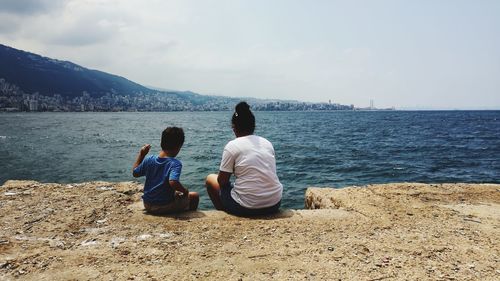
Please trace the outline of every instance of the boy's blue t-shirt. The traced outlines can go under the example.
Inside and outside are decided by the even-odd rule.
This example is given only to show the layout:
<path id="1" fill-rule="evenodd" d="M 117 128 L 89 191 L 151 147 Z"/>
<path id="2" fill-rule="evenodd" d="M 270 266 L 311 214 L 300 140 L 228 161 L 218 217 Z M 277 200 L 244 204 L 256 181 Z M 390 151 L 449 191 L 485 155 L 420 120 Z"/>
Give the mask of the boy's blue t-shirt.
<path id="1" fill-rule="evenodd" d="M 144 202 L 152 204 L 166 204 L 172 202 L 174 199 L 175 190 L 169 186 L 169 180 L 179 181 L 182 167 L 182 163 L 175 158 L 162 158 L 155 155 L 152 155 L 145 158 L 139 166 L 134 169 L 134 173 L 140 176 L 146 176 L 146 179 L 144 187 L 144 194 L 142 197 Z"/>

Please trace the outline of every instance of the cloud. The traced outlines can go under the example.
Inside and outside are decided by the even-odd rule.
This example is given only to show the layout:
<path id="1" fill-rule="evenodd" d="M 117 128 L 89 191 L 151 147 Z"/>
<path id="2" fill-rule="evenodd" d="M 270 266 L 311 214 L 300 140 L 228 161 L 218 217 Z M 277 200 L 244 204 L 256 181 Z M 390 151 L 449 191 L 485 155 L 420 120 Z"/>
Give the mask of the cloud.
<path id="1" fill-rule="evenodd" d="M 23 16 L 29 16 L 49 12 L 61 8 L 65 1 L 61 0 L 2 0 L 0 7 L 0 13 L 7 14 L 11 14 Z"/>
<path id="2" fill-rule="evenodd" d="M 2 19 L 0 21 L 0 34 L 14 34 L 20 29 L 21 25 L 21 19 L 15 15 L 7 14 L 1 15 Z"/>
<path id="3" fill-rule="evenodd" d="M 96 21 L 91 20 L 87 21 L 82 19 L 63 28 L 50 36 L 47 41 L 54 44 L 70 46 L 82 46 L 95 44 L 107 41 L 113 38 L 118 33 L 117 25 L 111 24 L 104 20 Z"/>
<path id="4" fill-rule="evenodd" d="M 62 11 L 67 1 L 65 0 L 0 0 L 0 35 L 5 35 L 9 38 L 14 40 L 17 38 L 21 38 L 29 35 L 31 27 L 35 29 L 39 28 L 40 19 L 54 15 Z"/>
<path id="5" fill-rule="evenodd" d="M 83 1 L 79 0 L 2 0 L 0 6 L 0 35 L 4 35 L 8 41 L 31 41 L 44 44 L 48 47 L 58 45 L 71 47 L 98 44 L 112 39 L 120 35 L 121 29 L 134 19 L 134 13 L 123 13 L 123 7 L 127 6 L 115 1 L 87 0 Z"/>

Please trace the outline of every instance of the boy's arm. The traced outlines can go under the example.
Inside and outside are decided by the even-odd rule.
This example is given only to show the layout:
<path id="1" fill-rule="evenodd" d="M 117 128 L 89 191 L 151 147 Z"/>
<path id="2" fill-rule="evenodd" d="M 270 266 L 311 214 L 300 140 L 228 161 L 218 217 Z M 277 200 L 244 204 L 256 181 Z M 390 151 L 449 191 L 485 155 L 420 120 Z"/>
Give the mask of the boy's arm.
<path id="1" fill-rule="evenodd" d="M 183 193 L 182 197 L 187 196 L 189 192 L 179 181 L 173 180 L 169 180 L 169 184 L 175 191 L 179 191 L 179 192 Z"/>
<path id="2" fill-rule="evenodd" d="M 134 177 L 139 177 L 140 175 L 134 172 L 135 168 L 136 168 L 141 164 L 145 157 L 148 153 L 151 147 L 151 145 L 149 144 L 145 144 L 140 150 L 136 158 L 136 160 L 134 164 L 132 169 L 132 173 Z"/>

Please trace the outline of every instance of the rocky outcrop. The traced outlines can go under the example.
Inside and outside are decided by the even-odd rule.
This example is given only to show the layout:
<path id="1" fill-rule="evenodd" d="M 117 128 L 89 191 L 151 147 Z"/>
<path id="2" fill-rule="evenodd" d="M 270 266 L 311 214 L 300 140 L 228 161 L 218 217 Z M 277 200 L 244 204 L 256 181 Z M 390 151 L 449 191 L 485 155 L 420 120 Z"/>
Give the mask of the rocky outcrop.
<path id="1" fill-rule="evenodd" d="M 305 199 L 305 209 L 323 209 L 362 208 L 383 201 L 386 205 L 388 200 L 397 200 L 400 202 L 418 201 L 423 202 L 454 202 L 458 201 L 477 202 L 484 200 L 497 200 L 500 189 L 500 184 L 468 184 L 464 183 L 444 184 L 399 183 L 347 187 L 339 189 L 329 188 L 319 188 L 311 187 L 306 190 Z M 384 204 L 376 204 L 379 206 Z"/>
<path id="2" fill-rule="evenodd" d="M 169 279 L 192 280 L 445 280 L 499 280 L 500 185 L 472 184 L 445 184 L 435 185 L 406 183 L 353 187 L 341 189 L 309 188 L 305 195 L 306 207 L 315 210 L 284 210 L 277 215 L 250 219 L 231 216 L 219 211 L 199 211 L 167 216 L 152 216 L 144 213 L 141 201 L 141 185 L 133 182 L 118 183 L 96 182 L 73 184 L 45 184 L 32 181 L 7 181 L 0 189 L 0 280 L 18 279 L 23 280 L 152 280 Z"/>

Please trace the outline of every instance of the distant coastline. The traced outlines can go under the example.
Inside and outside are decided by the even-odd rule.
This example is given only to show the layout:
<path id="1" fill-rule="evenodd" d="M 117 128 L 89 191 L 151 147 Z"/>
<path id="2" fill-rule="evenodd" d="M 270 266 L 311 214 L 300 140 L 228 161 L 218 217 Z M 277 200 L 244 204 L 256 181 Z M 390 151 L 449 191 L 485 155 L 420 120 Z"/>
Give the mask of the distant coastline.
<path id="1" fill-rule="evenodd" d="M 133 95 L 107 94 L 100 97 L 94 97 L 85 91 L 81 96 L 70 98 L 59 95 L 49 96 L 37 94 L 26 94 L 14 86 L 7 87 L 3 86 L 4 91 L 0 90 L 0 111 L 9 112 L 163 112 L 194 111 L 231 111 L 235 104 L 241 100 L 248 100 L 254 111 L 323 111 L 356 110 L 355 105 L 343 105 L 335 103 L 318 103 L 291 101 L 269 101 L 252 98 L 246 99 L 217 96 L 204 96 L 196 94 L 189 95 L 184 93 L 168 92 L 139 93 Z M 0 88 L 6 82 L 0 79 Z"/>
<path id="2" fill-rule="evenodd" d="M 0 58 L 2 62 L 0 66 L 0 111 L 15 112 L 39 111 L 60 112 L 164 112 L 187 111 L 225 111 L 232 110 L 239 101 L 244 100 L 252 105 L 253 110 L 260 111 L 294 111 L 353 110 L 355 105 L 344 105 L 330 101 L 319 103 L 288 100 L 265 99 L 203 95 L 189 91 L 182 91 L 154 89 L 146 87 L 120 76 L 91 69 L 70 62 L 45 57 L 6 46 L 0 44 Z"/>

